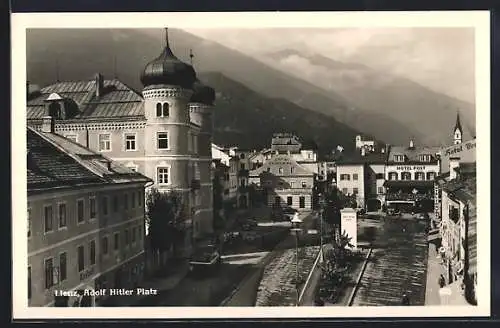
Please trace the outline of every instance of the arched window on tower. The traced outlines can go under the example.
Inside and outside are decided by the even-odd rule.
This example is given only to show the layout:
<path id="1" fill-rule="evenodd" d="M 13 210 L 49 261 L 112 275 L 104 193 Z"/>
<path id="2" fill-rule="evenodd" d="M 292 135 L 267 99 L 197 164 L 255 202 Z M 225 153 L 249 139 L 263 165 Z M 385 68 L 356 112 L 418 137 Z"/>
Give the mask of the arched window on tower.
<path id="1" fill-rule="evenodd" d="M 164 117 L 168 117 L 169 115 L 169 103 L 165 103 L 167 102 L 163 103 L 163 109 L 162 116 Z"/>
<path id="2" fill-rule="evenodd" d="M 157 117 L 161 117 L 162 115 L 162 105 L 161 103 L 157 103 L 156 106 L 156 115 Z"/>

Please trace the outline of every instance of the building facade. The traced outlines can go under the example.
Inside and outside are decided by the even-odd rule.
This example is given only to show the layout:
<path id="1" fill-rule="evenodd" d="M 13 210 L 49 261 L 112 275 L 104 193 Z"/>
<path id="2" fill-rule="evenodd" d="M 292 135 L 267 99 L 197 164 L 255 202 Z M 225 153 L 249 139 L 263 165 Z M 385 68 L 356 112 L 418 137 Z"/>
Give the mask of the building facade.
<path id="1" fill-rule="evenodd" d="M 91 291 L 103 288 L 132 288 L 140 286 L 144 270 L 144 245 L 145 225 L 144 188 L 151 180 L 84 147 L 53 132 L 54 125 L 51 117 L 46 117 L 40 132 L 29 128 L 27 133 L 28 167 L 27 178 L 28 200 L 27 231 L 28 251 L 28 306 L 94 306 L 110 295 L 83 295 L 83 290 Z M 55 291 L 81 291 L 77 296 L 56 295 Z"/>
<path id="2" fill-rule="evenodd" d="M 388 157 L 385 172 L 386 202 L 387 206 L 397 208 L 403 211 L 412 211 L 417 207 L 424 211 L 430 212 L 434 211 L 434 178 L 440 174 L 439 151 L 439 147 L 433 147 L 415 146 L 413 140 L 410 140 L 408 147 L 400 146 L 393 146 L 389 147 Z"/>
<path id="3" fill-rule="evenodd" d="M 120 163 L 149 177 L 154 181 L 153 187 L 162 192 L 174 191 L 180 193 L 189 210 L 184 222 L 186 231 L 185 250 L 189 250 L 193 246 L 191 241 L 209 236 L 213 232 L 211 163 L 212 115 L 215 94 L 214 90 L 198 81 L 193 67 L 181 61 L 172 53 L 166 32 L 166 42 L 163 52 L 155 59 L 148 63 L 141 74 L 142 92 L 138 93 L 116 79 L 106 80 L 99 74 L 91 81 L 59 82 L 41 89 L 38 93 L 30 96 L 27 108 L 28 125 L 40 130 L 42 117 L 49 115 L 55 118 L 55 129 L 57 133 L 105 155 L 115 161 Z"/>

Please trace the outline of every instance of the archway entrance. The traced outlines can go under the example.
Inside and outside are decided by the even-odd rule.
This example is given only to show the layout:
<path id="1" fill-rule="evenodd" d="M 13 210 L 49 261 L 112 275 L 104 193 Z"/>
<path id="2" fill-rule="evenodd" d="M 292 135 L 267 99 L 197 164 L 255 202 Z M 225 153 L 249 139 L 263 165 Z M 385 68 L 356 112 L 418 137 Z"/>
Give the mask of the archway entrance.
<path id="1" fill-rule="evenodd" d="M 382 203 L 379 199 L 373 198 L 367 200 L 367 211 L 370 212 L 374 212 L 379 211 L 382 207 Z"/>

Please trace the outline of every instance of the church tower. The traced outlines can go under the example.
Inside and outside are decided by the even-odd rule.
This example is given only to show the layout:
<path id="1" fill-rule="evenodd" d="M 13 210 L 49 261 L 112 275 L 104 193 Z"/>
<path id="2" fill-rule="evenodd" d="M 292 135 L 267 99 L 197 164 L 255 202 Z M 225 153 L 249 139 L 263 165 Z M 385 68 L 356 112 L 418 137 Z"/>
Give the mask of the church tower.
<path id="1" fill-rule="evenodd" d="M 144 112 L 146 123 L 144 139 L 145 161 L 145 175 L 154 179 L 154 187 L 161 192 L 175 191 L 182 195 L 183 203 L 188 203 L 188 213 L 190 213 L 190 188 L 189 165 L 191 158 L 188 149 L 188 137 L 191 125 L 188 104 L 193 93 L 192 88 L 193 84 L 196 80 L 196 74 L 192 66 L 179 60 L 173 53 L 170 47 L 168 35 L 168 29 L 165 29 L 165 47 L 160 55 L 146 65 L 141 75 L 141 81 L 144 87 L 142 92 L 144 100 Z M 187 228 L 186 245 L 189 249 L 191 219 L 187 218 Z"/>
<path id="2" fill-rule="evenodd" d="M 463 132 L 460 120 L 459 114 L 457 111 L 456 123 L 453 132 L 453 144 L 461 144 L 463 139 Z"/>

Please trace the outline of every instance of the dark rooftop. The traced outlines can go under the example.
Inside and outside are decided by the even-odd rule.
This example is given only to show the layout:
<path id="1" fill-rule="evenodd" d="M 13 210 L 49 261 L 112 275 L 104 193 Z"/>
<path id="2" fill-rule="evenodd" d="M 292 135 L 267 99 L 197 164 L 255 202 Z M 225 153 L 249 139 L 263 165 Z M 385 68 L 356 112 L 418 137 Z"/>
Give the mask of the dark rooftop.
<path id="1" fill-rule="evenodd" d="M 342 165 L 342 164 L 346 165 L 353 164 L 384 164 L 387 159 L 387 153 L 373 152 L 366 152 L 364 156 L 358 151 L 350 153 L 343 152 L 339 152 L 335 154 L 333 159 L 336 161 L 337 165 Z"/>
<path id="2" fill-rule="evenodd" d="M 27 134 L 27 179 L 28 191 L 33 191 L 57 188 L 75 188 L 86 185 L 94 185 L 125 182 L 148 182 L 150 179 L 125 167 L 111 161 L 103 156 L 59 135 L 52 133 L 45 133 L 37 132 L 28 127 Z"/>

